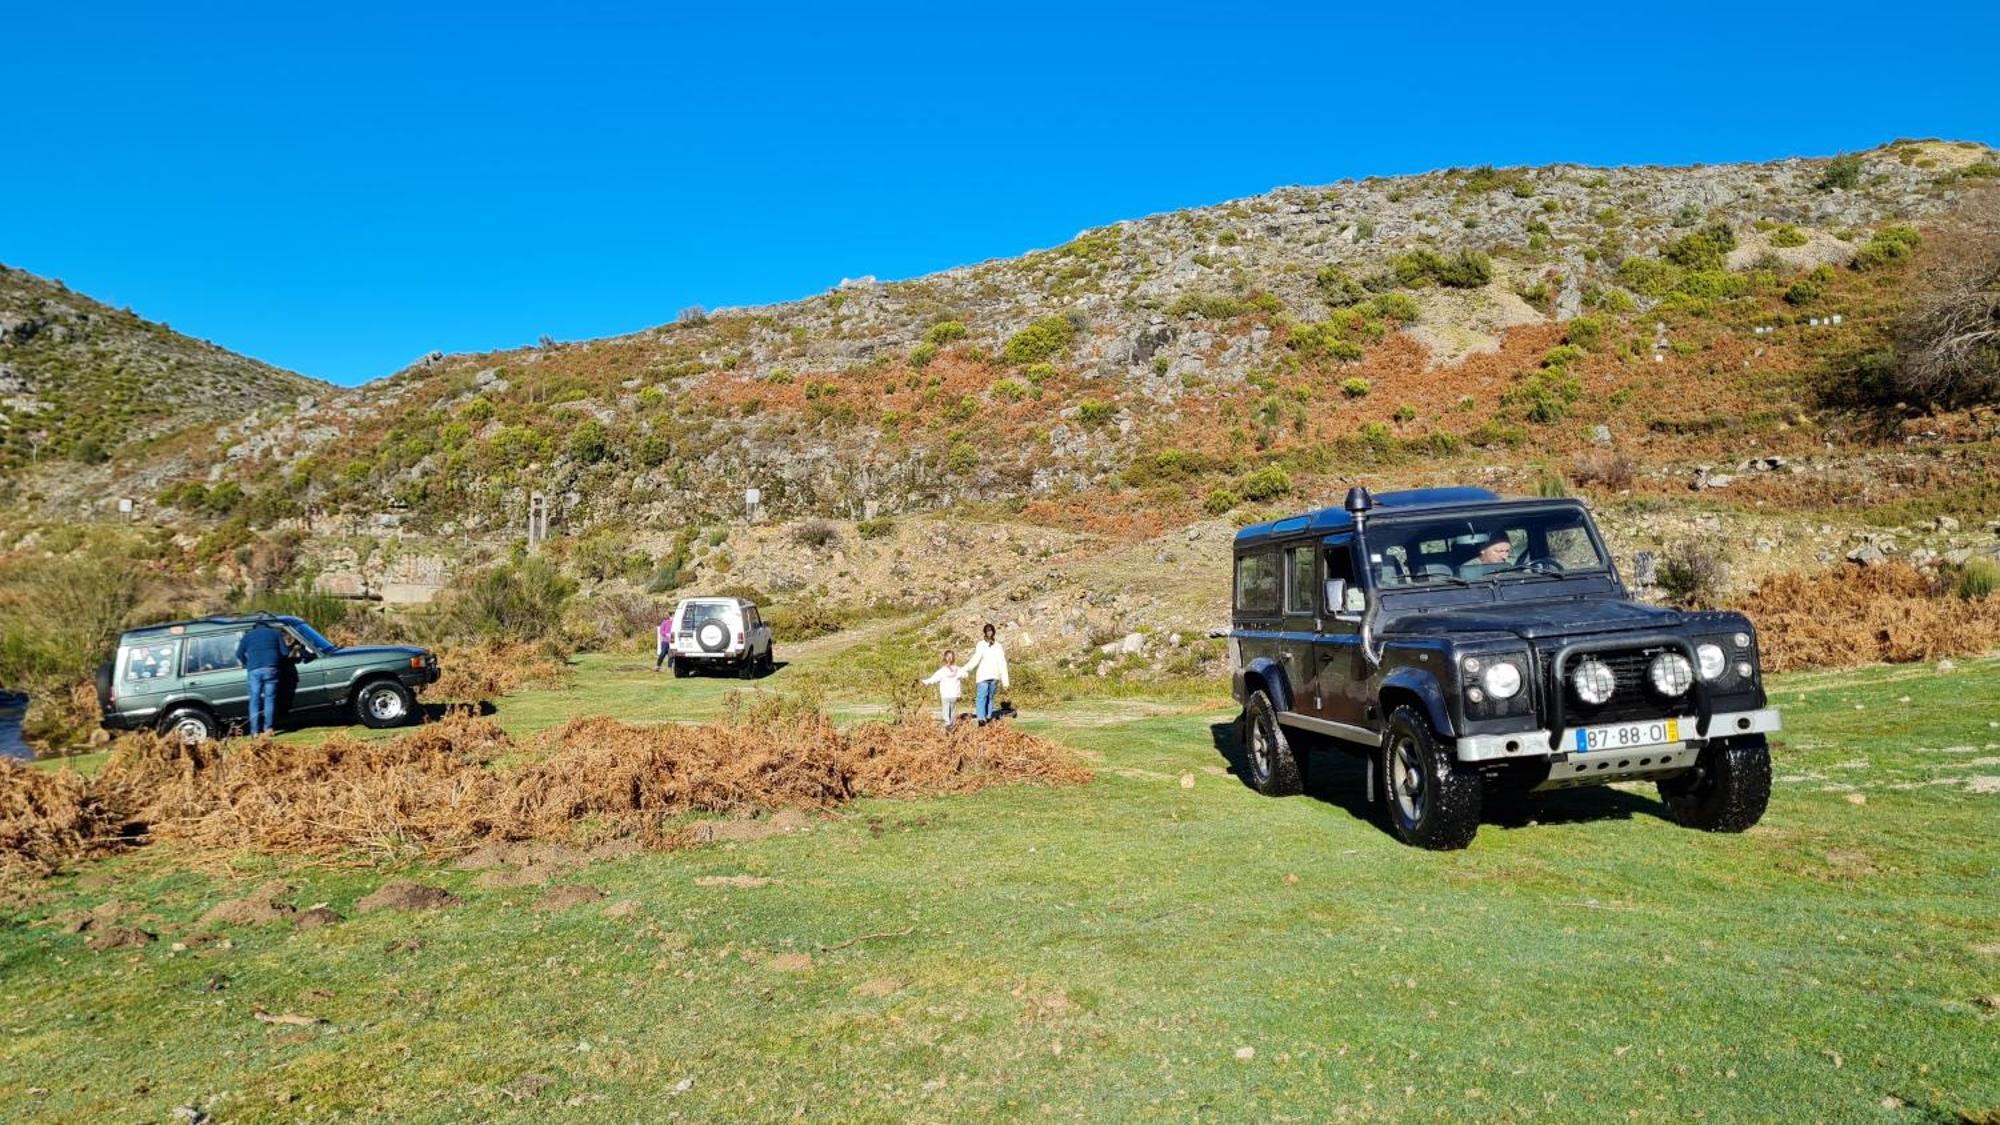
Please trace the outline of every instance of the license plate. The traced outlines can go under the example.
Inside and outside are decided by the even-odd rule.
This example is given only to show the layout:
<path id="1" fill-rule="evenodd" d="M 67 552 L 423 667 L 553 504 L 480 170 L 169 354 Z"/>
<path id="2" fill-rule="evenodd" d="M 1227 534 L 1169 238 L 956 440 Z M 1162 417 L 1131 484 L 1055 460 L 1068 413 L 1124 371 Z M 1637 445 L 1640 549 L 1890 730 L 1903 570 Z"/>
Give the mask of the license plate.
<path id="1" fill-rule="evenodd" d="M 1678 718 L 1578 728 L 1572 731 L 1573 752 L 1584 753 L 1629 749 L 1681 742 Z"/>

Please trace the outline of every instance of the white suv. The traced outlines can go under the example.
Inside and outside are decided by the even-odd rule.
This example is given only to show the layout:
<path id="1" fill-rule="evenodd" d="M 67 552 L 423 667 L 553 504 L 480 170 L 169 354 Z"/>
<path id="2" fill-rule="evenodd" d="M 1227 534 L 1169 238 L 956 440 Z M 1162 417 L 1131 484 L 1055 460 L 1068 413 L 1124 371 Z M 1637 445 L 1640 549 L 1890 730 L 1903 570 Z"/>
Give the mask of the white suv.
<path id="1" fill-rule="evenodd" d="M 739 598 L 684 598 L 673 611 L 668 658 L 675 677 L 685 677 L 700 668 L 722 668 L 735 670 L 745 680 L 769 673 L 774 665 L 772 632 L 753 603 Z"/>

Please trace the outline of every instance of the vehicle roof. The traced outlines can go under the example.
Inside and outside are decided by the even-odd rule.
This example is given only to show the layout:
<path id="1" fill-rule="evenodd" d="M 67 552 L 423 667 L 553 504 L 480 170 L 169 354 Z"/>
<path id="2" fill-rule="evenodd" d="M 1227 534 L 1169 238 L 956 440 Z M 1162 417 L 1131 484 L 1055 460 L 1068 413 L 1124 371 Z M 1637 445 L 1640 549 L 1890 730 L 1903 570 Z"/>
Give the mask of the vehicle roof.
<path id="1" fill-rule="evenodd" d="M 121 644 L 187 635 L 203 635 L 215 632 L 221 632 L 260 622 L 276 624 L 305 624 L 302 619 L 292 616 L 260 612 L 240 615 L 220 615 L 174 622 L 167 622 L 126 630 L 121 637 Z"/>
<path id="2" fill-rule="evenodd" d="M 755 603 L 747 599 L 736 597 L 710 596 L 694 596 L 681 599 L 680 605 L 700 603 L 705 604 L 726 604 L 740 609 L 747 608 L 755 608 Z"/>
<path id="3" fill-rule="evenodd" d="M 1368 515 L 1372 518 L 1409 513 L 1424 513 L 1486 508 L 1499 504 L 1548 503 L 1552 501 L 1530 498 L 1507 500 L 1490 490 L 1477 487 L 1441 487 L 1383 492 L 1372 495 L 1373 506 Z M 1278 540 L 1307 535 L 1324 536 L 1352 530 L 1354 514 L 1337 505 L 1278 520 L 1247 526 L 1236 533 L 1235 546 L 1239 550 Z"/>

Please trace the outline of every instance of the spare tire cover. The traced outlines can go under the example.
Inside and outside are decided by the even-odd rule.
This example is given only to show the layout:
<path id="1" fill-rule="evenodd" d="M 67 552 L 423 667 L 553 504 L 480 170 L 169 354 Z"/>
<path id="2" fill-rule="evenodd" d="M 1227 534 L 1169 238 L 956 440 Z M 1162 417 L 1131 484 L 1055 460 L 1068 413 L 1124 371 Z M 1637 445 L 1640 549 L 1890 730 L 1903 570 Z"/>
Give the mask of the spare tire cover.
<path id="1" fill-rule="evenodd" d="M 722 651 L 727 647 L 729 636 L 728 629 L 719 621 L 710 621 L 702 624 L 697 631 L 696 638 L 700 646 L 704 651 L 713 653 Z"/>

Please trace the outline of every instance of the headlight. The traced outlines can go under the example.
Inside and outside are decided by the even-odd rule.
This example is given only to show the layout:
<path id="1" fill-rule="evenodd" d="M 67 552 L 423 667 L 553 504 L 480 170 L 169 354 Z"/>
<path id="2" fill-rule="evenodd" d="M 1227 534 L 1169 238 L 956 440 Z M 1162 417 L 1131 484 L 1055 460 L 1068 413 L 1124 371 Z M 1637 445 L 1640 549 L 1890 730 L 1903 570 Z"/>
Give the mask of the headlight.
<path id="1" fill-rule="evenodd" d="M 1746 649 L 1750 646 L 1751 636 L 1746 632 L 1736 632 L 1732 638 L 1734 646 L 1739 649 Z"/>
<path id="2" fill-rule="evenodd" d="M 1616 677 L 1610 667 L 1598 660 L 1585 660 L 1573 673 L 1572 682 L 1577 695 L 1582 701 L 1593 706 L 1600 705 L 1610 699 L 1616 687 Z"/>
<path id="3" fill-rule="evenodd" d="M 1747 680 L 1753 676 L 1754 669 L 1751 663 L 1747 661 L 1739 661 L 1736 666 L 1736 671 L 1739 678 Z"/>
<path id="4" fill-rule="evenodd" d="M 1649 677 L 1653 688 L 1663 696 L 1678 696 L 1684 694 L 1693 685 L 1694 671 L 1685 657 L 1677 653 L 1668 652 L 1656 657 L 1649 668 Z"/>
<path id="5" fill-rule="evenodd" d="M 1698 664 L 1701 678 L 1706 681 L 1712 681 L 1721 677 L 1727 669 L 1728 663 L 1727 657 L 1720 646 L 1709 643 L 1698 645 L 1697 652 Z"/>
<path id="6" fill-rule="evenodd" d="M 1521 687 L 1521 675 L 1519 669 L 1512 663 L 1501 661 L 1492 664 L 1485 671 L 1481 681 L 1487 693 L 1495 699 L 1508 699 L 1517 694 Z"/>

